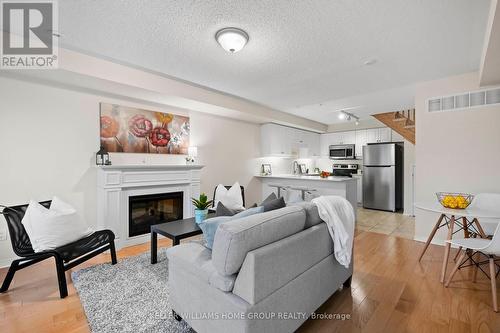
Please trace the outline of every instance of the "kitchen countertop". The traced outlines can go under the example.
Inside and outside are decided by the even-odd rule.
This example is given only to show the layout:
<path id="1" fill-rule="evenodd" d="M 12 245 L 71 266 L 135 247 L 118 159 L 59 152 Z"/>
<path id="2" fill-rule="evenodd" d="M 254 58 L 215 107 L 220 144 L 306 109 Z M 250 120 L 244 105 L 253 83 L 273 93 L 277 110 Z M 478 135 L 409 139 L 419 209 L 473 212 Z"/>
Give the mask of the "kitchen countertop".
<path id="1" fill-rule="evenodd" d="M 298 180 L 313 181 L 336 182 L 342 182 L 353 181 L 353 180 L 357 181 L 356 178 L 345 177 L 331 176 L 326 178 L 322 178 L 318 176 L 292 175 L 294 174 L 276 174 L 278 175 L 273 175 L 265 176 L 261 175 L 257 175 L 255 176 L 259 178 L 280 179 L 289 179 Z"/>

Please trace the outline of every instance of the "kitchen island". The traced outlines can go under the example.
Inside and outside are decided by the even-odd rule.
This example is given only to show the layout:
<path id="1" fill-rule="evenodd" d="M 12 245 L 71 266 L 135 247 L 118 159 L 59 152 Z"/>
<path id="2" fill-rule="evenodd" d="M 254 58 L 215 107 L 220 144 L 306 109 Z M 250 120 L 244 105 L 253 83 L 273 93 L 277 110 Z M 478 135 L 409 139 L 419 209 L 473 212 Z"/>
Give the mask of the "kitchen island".
<path id="1" fill-rule="evenodd" d="M 357 201 L 357 179 L 348 177 L 339 177 L 331 176 L 326 178 L 322 178 L 318 176 L 308 175 L 279 174 L 264 176 L 255 176 L 260 179 L 262 183 L 262 195 L 264 199 L 273 192 L 277 194 L 278 187 L 282 187 L 281 194 L 287 200 L 295 200 L 300 199 L 302 190 L 307 188 L 314 196 L 321 195 L 338 195 L 347 199 L 351 203 L 356 213 Z M 306 194 L 306 200 L 311 199 Z"/>

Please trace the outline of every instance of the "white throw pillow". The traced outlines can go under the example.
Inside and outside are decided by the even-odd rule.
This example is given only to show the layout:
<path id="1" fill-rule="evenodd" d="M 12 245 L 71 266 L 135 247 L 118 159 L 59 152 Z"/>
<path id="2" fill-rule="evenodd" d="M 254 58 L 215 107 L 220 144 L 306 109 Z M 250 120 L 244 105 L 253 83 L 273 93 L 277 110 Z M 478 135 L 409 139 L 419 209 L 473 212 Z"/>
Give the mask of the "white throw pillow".
<path id="1" fill-rule="evenodd" d="M 227 208 L 235 210 L 244 210 L 243 204 L 243 200 L 240 187 L 240 184 L 236 181 L 229 190 L 224 187 L 224 185 L 220 184 L 216 187 L 214 202 L 214 207 L 217 207 L 218 203 L 220 202 Z"/>
<path id="2" fill-rule="evenodd" d="M 50 250 L 72 242 L 87 236 L 93 232 L 78 215 L 76 211 L 73 207 L 54 196 L 49 210 L 35 201 L 31 200 L 22 221 L 24 227 L 32 244 L 34 251 L 39 252 L 46 250 Z"/>

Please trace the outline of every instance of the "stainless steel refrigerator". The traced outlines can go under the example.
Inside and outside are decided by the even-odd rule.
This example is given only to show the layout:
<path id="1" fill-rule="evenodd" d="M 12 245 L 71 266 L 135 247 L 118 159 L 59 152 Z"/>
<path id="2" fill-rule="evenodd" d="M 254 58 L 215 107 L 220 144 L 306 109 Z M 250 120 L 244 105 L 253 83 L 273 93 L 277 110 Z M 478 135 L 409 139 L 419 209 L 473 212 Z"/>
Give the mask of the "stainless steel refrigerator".
<path id="1" fill-rule="evenodd" d="M 394 212 L 403 208 L 403 144 L 399 143 L 382 143 L 378 144 L 369 144 L 363 147 L 363 207 L 365 208 L 389 211 Z"/>

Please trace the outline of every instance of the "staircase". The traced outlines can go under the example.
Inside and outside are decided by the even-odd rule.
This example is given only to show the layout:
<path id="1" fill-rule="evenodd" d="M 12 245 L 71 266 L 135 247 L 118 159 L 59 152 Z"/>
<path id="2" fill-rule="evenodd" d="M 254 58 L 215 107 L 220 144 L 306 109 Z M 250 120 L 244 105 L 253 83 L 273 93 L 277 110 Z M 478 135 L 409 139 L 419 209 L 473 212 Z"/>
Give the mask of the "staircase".
<path id="1" fill-rule="evenodd" d="M 383 113 L 372 115 L 375 118 L 380 121 L 393 130 L 401 135 L 407 140 L 414 144 L 415 144 L 415 109 L 410 109 L 412 110 L 407 110 L 392 112 Z"/>

